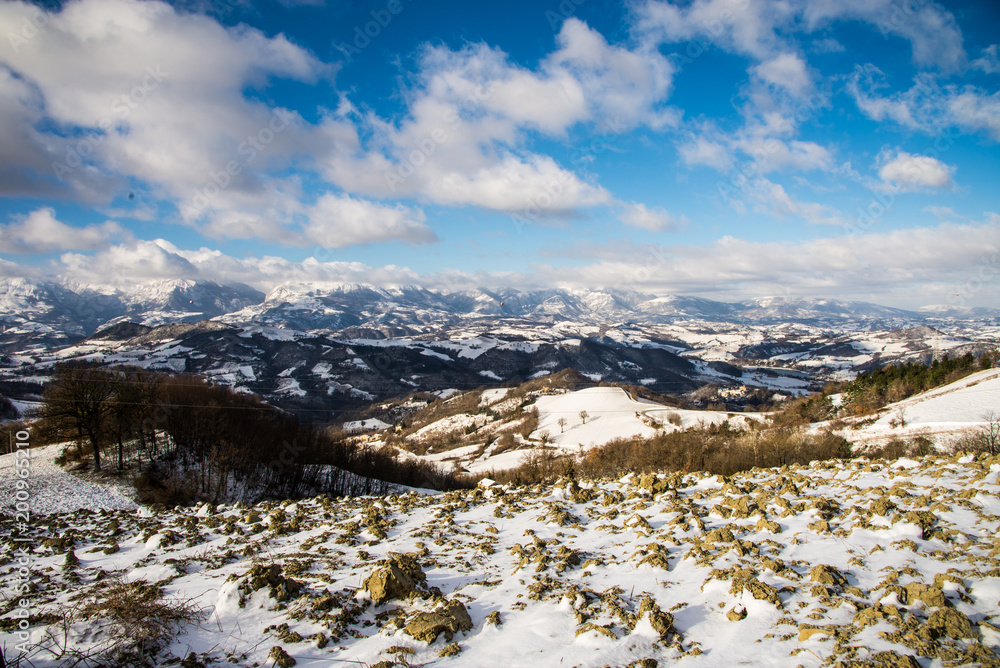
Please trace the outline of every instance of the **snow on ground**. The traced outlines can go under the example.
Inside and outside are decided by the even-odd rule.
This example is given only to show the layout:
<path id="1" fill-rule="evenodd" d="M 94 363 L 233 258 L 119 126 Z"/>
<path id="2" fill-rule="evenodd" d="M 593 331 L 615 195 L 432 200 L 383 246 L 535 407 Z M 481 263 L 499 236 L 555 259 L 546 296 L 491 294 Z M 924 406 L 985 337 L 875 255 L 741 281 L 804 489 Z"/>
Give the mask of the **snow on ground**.
<path id="1" fill-rule="evenodd" d="M 390 428 L 391 425 L 381 420 L 373 418 L 357 421 L 351 421 L 343 423 L 343 429 L 348 432 L 358 432 L 375 431 Z"/>
<path id="2" fill-rule="evenodd" d="M 990 413 L 1000 418 L 1000 369 L 986 369 L 949 384 L 889 405 L 879 411 L 877 419 L 867 418 L 854 419 L 851 426 L 841 432 L 849 441 L 865 444 L 881 442 L 894 438 L 906 438 L 918 435 L 927 436 L 942 446 L 970 431 L 985 425 Z"/>
<path id="3" fill-rule="evenodd" d="M 482 392 L 479 404 L 481 406 L 487 406 L 495 403 L 501 400 L 507 395 L 509 388 L 497 388 L 493 389 L 487 389 Z"/>
<path id="4" fill-rule="evenodd" d="M 540 396 L 528 408 L 537 408 L 539 415 L 538 428 L 529 435 L 529 441 L 520 441 L 520 448 L 494 454 L 498 432 L 493 432 L 489 438 L 494 441 L 480 453 L 478 447 L 464 448 L 418 457 L 430 461 L 458 461 L 468 471 L 476 473 L 517 467 L 542 445 L 555 454 L 578 454 L 616 439 L 639 437 L 650 438 L 660 431 L 668 432 L 730 421 L 735 426 L 745 425 L 747 420 L 762 419 L 759 414 L 677 409 L 646 400 L 633 400 L 623 389 L 616 387 L 595 387 Z M 414 438 L 419 439 L 470 427 L 489 425 L 485 417 L 465 413 L 440 419 L 413 433 Z M 483 392 L 479 404 L 500 411 L 505 408 L 502 402 L 508 390 L 502 388 Z M 587 414 L 586 422 L 579 416 L 584 410 Z M 565 427 L 559 424 L 560 419 L 567 421 Z M 543 434 L 547 434 L 546 443 L 542 443 Z M 468 458 L 475 452 L 475 459 Z"/>
<path id="5" fill-rule="evenodd" d="M 621 479 L 520 488 L 495 485 L 437 495 L 400 494 L 383 498 L 328 499 L 157 512 L 68 513 L 77 565 L 67 565 L 64 545 L 41 546 L 52 533 L 41 523 L 19 534 L 11 517 L 0 514 L 0 538 L 28 537 L 33 548 L 32 573 L 46 585 L 32 592 L 31 641 L 42 641 L 46 613 L 56 613 L 81 596 L 97 596 L 113 577 L 159 583 L 170 600 L 190 600 L 203 611 L 204 621 L 179 628 L 157 663 L 177 662 L 192 653 L 204 664 L 273 665 L 276 646 L 304 668 L 337 665 L 402 665 L 580 667 L 658 665 L 702 667 L 739 665 L 816 668 L 843 660 L 928 668 L 995 661 L 998 650 L 1000 458 L 935 458 L 888 463 L 859 460 L 755 471 L 723 478 L 703 474 L 629 475 Z M 410 576 L 397 593 L 376 603 L 377 582 L 393 577 L 382 570 L 392 554 L 409 553 Z M 107 637 L 107 618 L 80 620 L 69 636 L 71 649 L 85 652 Z M 37 648 L 28 659 L 38 668 L 58 666 L 61 660 Z M 0 573 L 6 582 L 18 568 L 12 550 L 0 555 Z"/>
<path id="6" fill-rule="evenodd" d="M 659 404 L 634 400 L 620 387 L 593 387 L 557 395 L 539 397 L 534 404 L 539 412 L 539 427 L 531 436 L 536 439 L 541 432 L 548 432 L 552 443 L 573 452 L 604 444 L 614 439 L 638 436 L 649 438 L 656 434 L 658 429 L 651 425 L 658 424 L 668 431 L 705 424 L 719 424 L 730 418 L 742 421 L 745 417 L 720 411 L 699 411 L 675 409 Z M 680 428 L 670 423 L 670 417 L 681 420 Z M 565 419 L 567 424 L 564 430 L 559 424 L 559 419 Z M 583 410 L 588 414 L 586 421 L 579 415 Z"/>
<path id="7" fill-rule="evenodd" d="M 134 509 L 138 506 L 132 499 L 129 487 L 113 484 L 110 480 L 107 485 L 98 485 L 65 472 L 54 460 L 66 444 L 57 444 L 27 450 L 30 456 L 28 484 L 29 510 L 32 515 L 41 515 L 53 513 L 70 513 L 79 509 L 106 510 Z M 9 514 L 13 512 L 18 481 L 16 459 L 21 458 L 15 453 L 0 456 L 0 513 Z"/>

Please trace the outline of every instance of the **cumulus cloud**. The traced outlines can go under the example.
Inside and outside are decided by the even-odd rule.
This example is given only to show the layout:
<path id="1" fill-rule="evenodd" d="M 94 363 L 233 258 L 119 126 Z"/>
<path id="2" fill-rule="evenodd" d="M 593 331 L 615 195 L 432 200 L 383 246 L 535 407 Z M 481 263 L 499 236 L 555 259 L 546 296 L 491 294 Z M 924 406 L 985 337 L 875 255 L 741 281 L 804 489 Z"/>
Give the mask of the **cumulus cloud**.
<path id="1" fill-rule="evenodd" d="M 770 84 L 783 88 L 793 95 L 800 97 L 809 91 L 812 82 L 804 60 L 794 53 L 783 53 L 752 68 L 754 73 L 763 80 Z"/>
<path id="2" fill-rule="evenodd" d="M 817 225 L 847 226 L 849 222 L 840 212 L 833 208 L 814 202 L 804 202 L 792 197 L 783 186 L 763 177 L 759 177 L 749 181 L 746 188 L 750 199 L 754 204 L 754 210 L 761 213 L 765 213 L 782 218 L 791 218 L 798 219 L 808 224 Z"/>
<path id="3" fill-rule="evenodd" d="M 673 231 L 679 228 L 684 222 L 683 217 L 677 217 L 661 207 L 648 207 L 641 203 L 622 203 L 622 212 L 619 216 L 620 221 L 629 226 L 643 229 L 653 232 Z"/>
<path id="4" fill-rule="evenodd" d="M 888 94 L 882 94 L 890 86 L 883 72 L 873 64 L 857 65 L 848 79 L 846 89 L 864 114 L 875 121 L 891 121 L 904 127 L 930 134 L 952 127 L 957 127 L 974 132 L 983 132 L 1000 142 L 1000 92 L 988 93 L 974 86 L 941 86 L 934 77 L 926 73 L 917 74 L 910 89 Z"/>
<path id="5" fill-rule="evenodd" d="M 550 157 L 525 150 L 533 133 L 563 139 L 572 129 L 612 139 L 640 125 L 659 128 L 676 122 L 678 112 L 664 106 L 671 87 L 674 67 L 657 51 L 611 46 L 603 36 L 576 18 L 566 20 L 557 36 L 557 48 L 532 69 L 514 65 L 502 50 L 476 43 L 457 50 L 443 46 L 425 47 L 406 99 L 407 115 L 397 122 L 356 114 L 351 104 L 324 119 L 323 131 L 336 147 L 324 160 L 325 177 L 343 188 L 376 197 L 418 197 L 450 206 L 469 205 L 506 212 L 532 211 L 559 216 L 580 208 L 608 202 L 611 198 L 600 186 L 586 182 Z"/>
<path id="6" fill-rule="evenodd" d="M 814 32 L 839 21 L 863 21 L 883 35 L 903 38 L 910 43 L 914 62 L 921 66 L 935 66 L 945 70 L 959 69 L 965 61 L 961 32 L 953 15 L 933 2 L 903 8 L 894 0 L 792 0 L 784 2 L 747 2 L 743 0 L 696 0 L 682 5 L 663 0 L 646 0 L 636 6 L 637 30 L 648 38 L 673 43 L 695 39 L 708 41 L 727 51 L 749 56 L 761 61 L 772 58 L 788 47 L 788 34 L 799 32 Z"/>
<path id="7" fill-rule="evenodd" d="M 943 206 L 930 205 L 923 207 L 922 210 L 935 216 L 936 218 L 944 220 L 956 220 L 965 219 L 966 217 L 959 214 L 949 207 Z"/>
<path id="8" fill-rule="evenodd" d="M 400 206 L 384 206 L 345 195 L 326 194 L 307 210 L 309 220 L 304 230 L 305 238 L 316 245 L 331 248 L 340 248 L 353 245 L 360 245 L 389 240 L 418 244 L 436 241 L 437 237 L 425 223 L 425 216 L 422 211 Z"/>
<path id="9" fill-rule="evenodd" d="M 56 219 L 54 209 L 45 207 L 34 211 L 24 216 L 15 216 L 13 222 L 0 226 L 0 243 L 5 253 L 26 254 L 46 253 L 70 250 L 93 250 L 102 248 L 117 240 L 126 239 L 132 236 L 117 223 L 112 221 L 80 227 L 70 226 Z"/>
<path id="10" fill-rule="evenodd" d="M 43 161 L 49 177 L 88 201 L 109 201 L 121 177 L 139 178 L 169 197 L 186 200 L 232 160 L 241 164 L 241 176 L 231 176 L 228 188 L 252 188 L 258 171 L 311 147 L 306 129 L 294 113 L 279 133 L 272 130 L 274 109 L 244 96 L 244 90 L 261 86 L 274 77 L 314 82 L 332 70 L 281 35 L 271 38 L 250 27 L 225 28 L 210 17 L 179 12 L 165 2 L 128 0 L 79 0 L 47 14 L 45 28 L 30 39 L 3 54 L 3 68 L 30 87 L 35 96 L 20 95 L 5 116 L 18 122 L 7 130 L 23 137 L 19 153 L 38 172 Z M 11 1 L 0 6 L 0 26 L 14 26 L 39 11 L 32 5 Z M 250 151 L 239 148 L 251 137 L 266 145 L 250 160 Z M 29 123 L 42 117 L 50 120 L 49 126 L 60 131 L 36 131 Z M 12 81 L 0 77 L 0 86 L 13 87 Z"/>
<path id="11" fill-rule="evenodd" d="M 684 163 L 688 166 L 707 166 L 720 171 L 726 171 L 732 166 L 733 158 L 731 151 L 725 145 L 702 136 L 697 136 L 678 146 L 679 153 Z"/>
<path id="12" fill-rule="evenodd" d="M 930 188 L 947 188 L 953 186 L 952 176 L 954 168 L 932 157 L 912 154 L 900 151 L 893 155 L 884 151 L 879 157 L 878 161 L 881 165 L 879 172 L 879 176 L 885 184 L 899 190 L 908 191 Z"/>

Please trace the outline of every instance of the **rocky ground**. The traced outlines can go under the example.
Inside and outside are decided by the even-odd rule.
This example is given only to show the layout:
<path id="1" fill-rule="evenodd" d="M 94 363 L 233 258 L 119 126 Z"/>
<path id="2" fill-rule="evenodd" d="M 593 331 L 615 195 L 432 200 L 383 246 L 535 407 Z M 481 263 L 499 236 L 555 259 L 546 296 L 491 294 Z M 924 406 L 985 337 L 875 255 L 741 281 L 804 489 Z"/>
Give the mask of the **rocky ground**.
<path id="1" fill-rule="evenodd" d="M 563 481 L 553 486 L 513 489 L 487 483 L 472 491 L 443 494 L 408 493 L 384 498 L 326 499 L 189 509 L 87 510 L 34 517 L 26 529 L 4 514 L 0 534 L 6 546 L 0 573 L 7 595 L 2 613 L 8 662 L 17 655 L 18 601 L 10 592 L 18 579 L 18 538 L 30 538 L 30 640 L 20 645 L 33 666 L 92 665 L 139 650 L 158 665 L 441 666 L 867 665 L 900 666 L 1000 665 L 1000 482 L 1000 458 L 964 457 L 872 462 L 864 459 L 749 472 L 726 479 L 702 474 L 631 475 L 619 480 Z"/>

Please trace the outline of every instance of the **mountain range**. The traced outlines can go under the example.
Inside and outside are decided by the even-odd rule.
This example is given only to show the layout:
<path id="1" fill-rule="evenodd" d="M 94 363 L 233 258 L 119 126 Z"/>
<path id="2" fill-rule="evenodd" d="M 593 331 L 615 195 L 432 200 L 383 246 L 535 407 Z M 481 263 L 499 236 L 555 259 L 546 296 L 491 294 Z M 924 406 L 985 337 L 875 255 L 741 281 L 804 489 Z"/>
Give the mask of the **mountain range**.
<path id="1" fill-rule="evenodd" d="M 289 408 L 321 412 L 416 390 L 434 391 L 525 380 L 571 367 L 598 381 L 625 382 L 672 394 L 690 393 L 705 385 L 802 392 L 877 364 L 995 348 L 1000 335 L 1000 311 L 981 310 L 960 318 L 841 300 L 774 298 L 729 302 L 684 296 L 658 296 L 622 290 L 518 289 L 439 291 L 413 286 L 385 288 L 364 284 L 281 284 L 265 294 L 246 285 L 181 280 L 159 281 L 124 289 L 0 278 L 0 380 L 42 377 L 57 361 L 79 358 L 201 373 Z"/>

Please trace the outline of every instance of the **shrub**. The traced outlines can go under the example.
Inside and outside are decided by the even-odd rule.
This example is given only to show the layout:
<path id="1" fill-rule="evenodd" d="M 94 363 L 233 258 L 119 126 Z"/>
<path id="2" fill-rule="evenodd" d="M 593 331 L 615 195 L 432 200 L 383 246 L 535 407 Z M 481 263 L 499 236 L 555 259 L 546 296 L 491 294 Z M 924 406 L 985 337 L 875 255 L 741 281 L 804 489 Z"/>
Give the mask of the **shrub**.
<path id="1" fill-rule="evenodd" d="M 120 578 L 107 580 L 95 586 L 90 595 L 74 608 L 64 611 L 60 623 L 49 627 L 45 643 L 56 656 L 66 661 L 59 665 L 154 666 L 157 655 L 168 646 L 177 630 L 187 624 L 200 621 L 205 615 L 189 600 L 165 600 L 161 587 L 141 581 L 129 582 Z M 100 641 L 86 653 L 68 648 L 71 628 L 76 622 L 95 622 L 101 625 Z"/>

